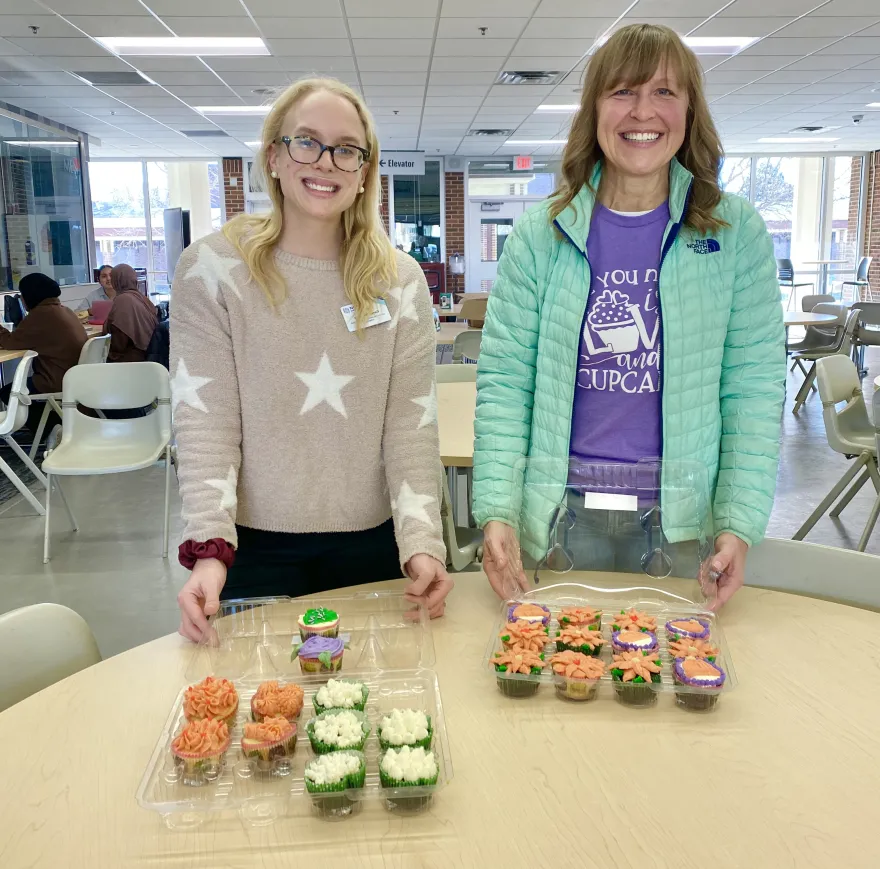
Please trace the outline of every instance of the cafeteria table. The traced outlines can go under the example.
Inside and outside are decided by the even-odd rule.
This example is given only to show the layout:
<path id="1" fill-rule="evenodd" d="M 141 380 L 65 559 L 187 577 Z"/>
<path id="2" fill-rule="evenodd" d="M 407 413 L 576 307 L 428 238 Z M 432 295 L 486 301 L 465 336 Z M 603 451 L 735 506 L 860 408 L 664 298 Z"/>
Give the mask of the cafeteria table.
<path id="1" fill-rule="evenodd" d="M 815 261 L 804 261 L 803 265 L 816 265 L 820 266 L 818 291 L 821 295 L 826 293 L 828 275 L 829 271 L 829 266 L 842 265 L 847 265 L 850 260 L 842 259 L 824 259 Z"/>
<path id="2" fill-rule="evenodd" d="M 312 816 L 306 796 L 292 797 L 289 815 L 263 827 L 244 826 L 235 813 L 223 814 L 186 829 L 168 829 L 159 815 L 138 807 L 134 795 L 174 699 L 183 686 L 194 646 L 172 634 L 119 655 L 52 686 L 0 714 L 0 865 L 5 869 L 138 869 L 163 866 L 191 869 L 283 869 L 305 865 L 331 869 L 541 869 L 746 869 L 876 869 L 880 852 L 876 835 L 880 765 L 880 695 L 873 680 L 880 669 L 880 613 L 769 590 L 746 588 L 724 609 L 722 622 L 739 683 L 710 714 L 687 712 L 664 697 L 650 710 L 621 706 L 610 696 L 585 704 L 558 700 L 547 685 L 533 698 L 502 697 L 482 660 L 499 602 L 480 573 L 459 574 L 444 617 L 431 625 L 454 776 L 425 813 L 407 816 L 388 813 L 381 802 L 365 802 L 359 813 L 332 823 Z M 597 586 L 609 578 L 597 573 L 567 575 Z M 666 580 L 662 587 L 681 591 L 676 581 Z M 400 590 L 402 580 L 383 585 Z"/>

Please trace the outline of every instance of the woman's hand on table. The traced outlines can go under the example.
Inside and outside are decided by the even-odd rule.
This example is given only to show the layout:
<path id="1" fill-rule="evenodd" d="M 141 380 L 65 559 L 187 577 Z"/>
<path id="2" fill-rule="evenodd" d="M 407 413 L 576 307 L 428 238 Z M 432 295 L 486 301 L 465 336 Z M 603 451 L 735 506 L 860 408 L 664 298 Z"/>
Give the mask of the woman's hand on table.
<path id="1" fill-rule="evenodd" d="M 484 526 L 483 557 L 482 566 L 494 591 L 503 599 L 514 597 L 521 590 L 528 590 L 529 585 L 522 566 L 519 542 L 513 528 L 502 521 L 490 521 Z"/>
<path id="2" fill-rule="evenodd" d="M 412 556 L 406 564 L 405 569 L 410 581 L 404 590 L 405 597 L 410 602 L 422 604 L 427 610 L 431 618 L 438 618 L 445 613 L 445 599 L 455 584 L 447 572 L 444 565 L 434 557 L 422 553 Z"/>
<path id="3" fill-rule="evenodd" d="M 219 597 L 227 578 L 227 568 L 222 561 L 212 558 L 206 558 L 197 561 L 188 580 L 178 594 L 178 603 L 181 613 L 181 620 L 179 631 L 181 635 L 195 642 L 200 642 L 209 630 L 207 618 L 218 611 L 220 602 Z"/>
<path id="4" fill-rule="evenodd" d="M 732 533 L 722 533 L 715 539 L 715 556 L 710 559 L 710 568 L 718 574 L 716 598 L 711 607 L 715 612 L 722 608 L 744 584 L 744 571 L 747 554 L 749 548 L 747 543 Z"/>

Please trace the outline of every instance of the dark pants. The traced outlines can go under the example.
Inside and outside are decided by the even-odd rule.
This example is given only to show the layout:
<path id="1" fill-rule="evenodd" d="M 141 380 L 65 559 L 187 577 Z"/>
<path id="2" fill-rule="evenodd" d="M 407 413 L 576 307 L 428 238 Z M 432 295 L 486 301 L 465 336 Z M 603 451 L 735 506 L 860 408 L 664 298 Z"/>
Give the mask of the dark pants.
<path id="1" fill-rule="evenodd" d="M 402 576 L 392 519 L 375 528 L 353 532 L 299 533 L 270 532 L 238 526 L 238 547 L 234 563 L 228 574 L 221 598 L 226 599 L 272 596 L 301 596 L 354 585 L 398 578 Z"/>
<path id="2" fill-rule="evenodd" d="M 32 403 L 28 408 L 28 412 L 27 427 L 33 435 L 36 433 L 46 402 L 38 401 Z M 48 434 L 54 426 L 61 423 L 61 419 L 54 410 L 50 412 L 43 434 Z M 12 389 L 12 384 L 8 384 L 0 389 L 0 400 L 4 405 L 8 406 Z M 38 390 L 34 386 L 32 378 L 28 378 L 27 383 L 27 389 L 30 394 L 38 393 Z"/>

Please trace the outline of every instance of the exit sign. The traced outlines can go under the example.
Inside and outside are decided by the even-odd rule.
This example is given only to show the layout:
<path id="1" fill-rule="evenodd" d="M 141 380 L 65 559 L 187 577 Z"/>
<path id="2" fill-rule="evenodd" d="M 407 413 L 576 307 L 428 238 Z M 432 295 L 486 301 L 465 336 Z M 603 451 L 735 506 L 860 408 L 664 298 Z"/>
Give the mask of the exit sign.
<path id="1" fill-rule="evenodd" d="M 533 167 L 533 158 L 530 156 L 516 156 L 514 160 L 514 170 L 519 171 L 530 171 Z"/>

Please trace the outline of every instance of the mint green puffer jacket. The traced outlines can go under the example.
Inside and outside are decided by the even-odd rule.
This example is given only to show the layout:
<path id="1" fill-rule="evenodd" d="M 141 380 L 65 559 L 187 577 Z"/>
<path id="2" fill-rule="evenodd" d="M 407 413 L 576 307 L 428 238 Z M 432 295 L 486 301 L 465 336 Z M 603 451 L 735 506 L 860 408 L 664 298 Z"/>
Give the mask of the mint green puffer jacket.
<path id="1" fill-rule="evenodd" d="M 762 218 L 746 200 L 725 194 L 715 213 L 729 225 L 706 239 L 682 224 L 693 177 L 676 159 L 670 165 L 670 223 L 664 235 L 659 283 L 663 330 L 662 440 L 664 465 L 661 481 L 665 532 L 671 541 L 691 539 L 699 532 L 692 521 L 675 515 L 676 489 L 666 470 L 696 462 L 708 469 L 709 535 L 731 532 L 752 545 L 764 536 L 775 491 L 785 372 L 784 332 L 773 245 Z M 595 198 L 586 184 L 571 205 L 550 225 L 547 201 L 523 215 L 506 241 L 488 306 L 479 359 L 475 432 L 473 515 L 480 526 L 497 519 L 518 529 L 523 547 L 538 559 L 546 551 L 549 518 L 563 497 L 567 476 L 573 401 L 580 336 L 592 276 L 585 249 Z"/>

